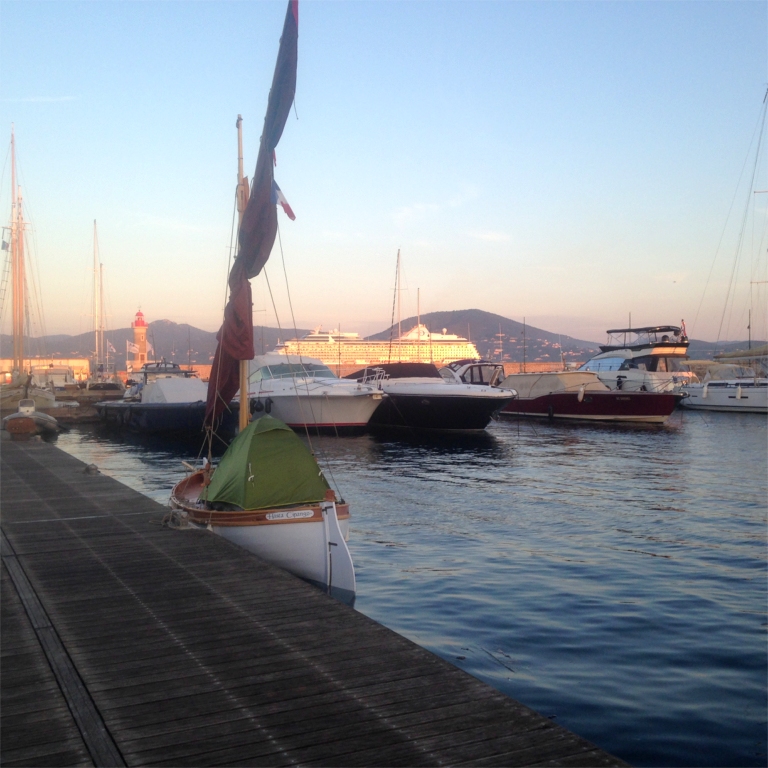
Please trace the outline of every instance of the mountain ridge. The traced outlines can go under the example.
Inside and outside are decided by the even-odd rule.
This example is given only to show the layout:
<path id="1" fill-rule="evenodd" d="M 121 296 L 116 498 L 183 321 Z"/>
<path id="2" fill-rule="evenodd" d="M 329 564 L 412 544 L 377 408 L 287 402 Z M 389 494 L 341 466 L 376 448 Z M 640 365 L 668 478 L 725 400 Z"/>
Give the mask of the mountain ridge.
<path id="1" fill-rule="evenodd" d="M 471 339 L 483 358 L 512 362 L 564 362 L 577 362 L 586 360 L 599 352 L 598 343 L 551 332 L 526 324 L 523 342 L 523 323 L 497 314 L 477 309 L 430 312 L 421 316 L 419 320 L 433 332 L 445 331 Z M 211 363 L 216 347 L 216 333 L 199 329 L 189 324 L 160 319 L 149 323 L 147 339 L 154 349 L 156 359 L 163 358 L 181 364 L 206 365 Z M 25 348 L 32 357 L 88 358 L 93 356 L 94 332 L 90 332 L 75 335 L 55 334 L 38 338 L 25 337 Z M 310 329 L 284 329 L 254 326 L 254 347 L 257 354 L 270 351 L 281 341 L 308 334 Z M 694 359 L 711 359 L 714 353 L 746 348 L 747 342 L 710 342 L 692 339 L 688 355 Z M 116 352 L 114 359 L 118 369 L 125 370 L 126 342 L 133 340 L 133 330 L 129 327 L 104 332 L 105 336 Z M 12 346 L 11 336 L 4 334 L 0 336 L 0 357 L 8 357 Z M 397 324 L 365 338 L 373 340 L 388 340 L 392 331 L 397 336 Z M 413 316 L 400 321 L 400 326 L 405 333 L 416 325 L 418 319 Z M 765 341 L 752 341 L 755 348 Z"/>

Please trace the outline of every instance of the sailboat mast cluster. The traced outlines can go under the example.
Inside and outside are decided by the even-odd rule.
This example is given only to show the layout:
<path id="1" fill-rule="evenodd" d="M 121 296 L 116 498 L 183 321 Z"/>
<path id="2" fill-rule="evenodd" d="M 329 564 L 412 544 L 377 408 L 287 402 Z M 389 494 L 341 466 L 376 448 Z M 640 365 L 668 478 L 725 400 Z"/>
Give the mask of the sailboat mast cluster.
<path id="1" fill-rule="evenodd" d="M 15 135 L 12 127 L 11 140 L 11 170 L 12 204 L 10 228 L 10 243 L 12 286 L 13 369 L 15 373 L 22 373 L 24 369 L 25 296 L 24 243 L 24 227 L 21 189 L 16 184 Z"/>

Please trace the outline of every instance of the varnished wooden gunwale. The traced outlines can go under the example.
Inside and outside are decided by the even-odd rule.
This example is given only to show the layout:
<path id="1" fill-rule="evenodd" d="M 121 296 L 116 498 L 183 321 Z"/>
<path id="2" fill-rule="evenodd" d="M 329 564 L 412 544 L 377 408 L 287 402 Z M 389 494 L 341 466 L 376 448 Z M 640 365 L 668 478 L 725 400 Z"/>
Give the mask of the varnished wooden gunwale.
<path id="1" fill-rule="evenodd" d="M 199 507 L 195 503 L 203 487 L 203 471 L 199 470 L 178 483 L 174 488 L 171 497 L 171 505 L 186 511 L 191 522 L 202 525 L 229 527 L 320 523 L 323 521 L 322 510 L 319 504 L 303 504 L 286 507 L 271 508 L 260 510 L 210 510 Z M 349 505 L 345 503 L 336 503 L 337 518 L 341 521 L 350 519 Z M 297 511 L 312 511 L 312 517 L 293 517 L 269 519 L 270 515 L 290 514 Z"/>

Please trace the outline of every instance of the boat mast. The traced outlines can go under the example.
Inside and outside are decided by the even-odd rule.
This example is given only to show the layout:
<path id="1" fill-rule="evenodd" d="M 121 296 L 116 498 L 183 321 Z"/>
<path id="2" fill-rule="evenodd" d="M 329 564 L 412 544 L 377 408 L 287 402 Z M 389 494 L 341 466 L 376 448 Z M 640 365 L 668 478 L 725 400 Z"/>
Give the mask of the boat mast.
<path id="1" fill-rule="evenodd" d="M 101 355 L 100 356 L 99 329 L 100 325 L 99 306 L 99 264 L 98 251 L 97 228 L 96 220 L 94 220 L 93 237 L 93 307 L 94 329 L 94 368 L 91 375 L 95 378 L 98 373 L 98 368 Z"/>
<path id="2" fill-rule="evenodd" d="M 101 262 L 99 265 L 99 295 L 100 299 L 99 314 L 99 345 L 100 357 L 99 362 L 101 365 L 102 359 L 105 363 L 105 367 L 102 371 L 106 374 L 108 370 L 108 359 L 109 355 L 105 343 L 105 317 L 104 294 L 103 265 Z"/>
<path id="3" fill-rule="evenodd" d="M 24 268 L 23 239 L 23 224 L 21 191 L 16 189 L 15 139 L 14 130 L 12 125 L 11 144 L 11 175 L 12 197 L 11 228 L 11 257 L 13 309 L 12 313 L 13 339 L 13 370 L 21 374 L 24 368 L 24 287 L 25 283 Z"/>
<path id="4" fill-rule="evenodd" d="M 401 350 L 402 348 L 401 313 L 401 286 L 400 263 L 400 249 L 398 249 L 397 262 L 397 305 L 398 327 L 398 361 L 402 360 Z"/>
<path id="5" fill-rule="evenodd" d="M 238 139 L 238 176 L 237 197 L 238 219 L 238 235 L 248 200 L 248 185 L 243 168 L 242 129 L 242 116 L 238 115 L 236 124 Z M 241 432 L 248 426 L 250 414 L 249 403 L 248 380 L 249 361 L 242 359 L 239 363 L 240 394 L 239 427 Z"/>
<path id="6" fill-rule="evenodd" d="M 417 288 L 417 353 L 419 362 L 421 362 L 420 344 L 421 340 L 420 312 L 420 288 Z"/>

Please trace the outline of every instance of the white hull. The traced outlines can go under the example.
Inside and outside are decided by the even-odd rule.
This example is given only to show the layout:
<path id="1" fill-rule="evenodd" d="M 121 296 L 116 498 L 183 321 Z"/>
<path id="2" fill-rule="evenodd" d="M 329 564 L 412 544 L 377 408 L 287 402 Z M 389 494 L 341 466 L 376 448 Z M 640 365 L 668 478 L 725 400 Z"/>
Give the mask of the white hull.
<path id="1" fill-rule="evenodd" d="M 302 522 L 299 517 L 294 523 L 271 525 L 222 526 L 210 525 L 213 532 L 253 553 L 257 556 L 306 580 L 326 591 L 338 600 L 350 604 L 354 601 L 356 587 L 353 563 L 346 541 L 348 534 L 348 519 L 343 525 L 338 521 L 334 503 L 323 504 L 323 521 Z M 293 514 L 302 512 L 298 510 L 290 510 Z"/>
<path id="2" fill-rule="evenodd" d="M 348 505 L 342 504 L 339 510 L 334 501 L 326 501 L 315 504 L 260 510 L 208 510 L 197 502 L 203 488 L 204 472 L 198 470 L 175 486 L 170 499 L 170 507 L 186 511 L 190 524 L 207 529 L 263 559 L 308 581 L 342 602 L 353 605 L 356 588 L 354 566 L 346 541 L 349 535 Z"/>
<path id="3" fill-rule="evenodd" d="M 251 393 L 251 399 L 256 398 L 264 407 L 263 411 L 256 410 L 253 417 L 257 417 L 265 411 L 292 427 L 311 426 L 329 428 L 364 428 L 381 401 L 381 393 L 373 391 L 369 388 L 365 391 L 352 391 L 347 387 L 330 386 L 320 387 L 315 383 L 309 384 L 309 394 L 302 392 L 302 385 L 298 382 L 296 388 L 289 392 L 281 392 L 265 388 Z"/>
<path id="4" fill-rule="evenodd" d="M 688 395 L 681 403 L 684 407 L 692 409 L 728 412 L 757 413 L 768 414 L 768 379 L 752 380 L 738 382 L 734 380 L 712 382 L 701 384 L 693 384 L 685 387 L 684 392 Z"/>

